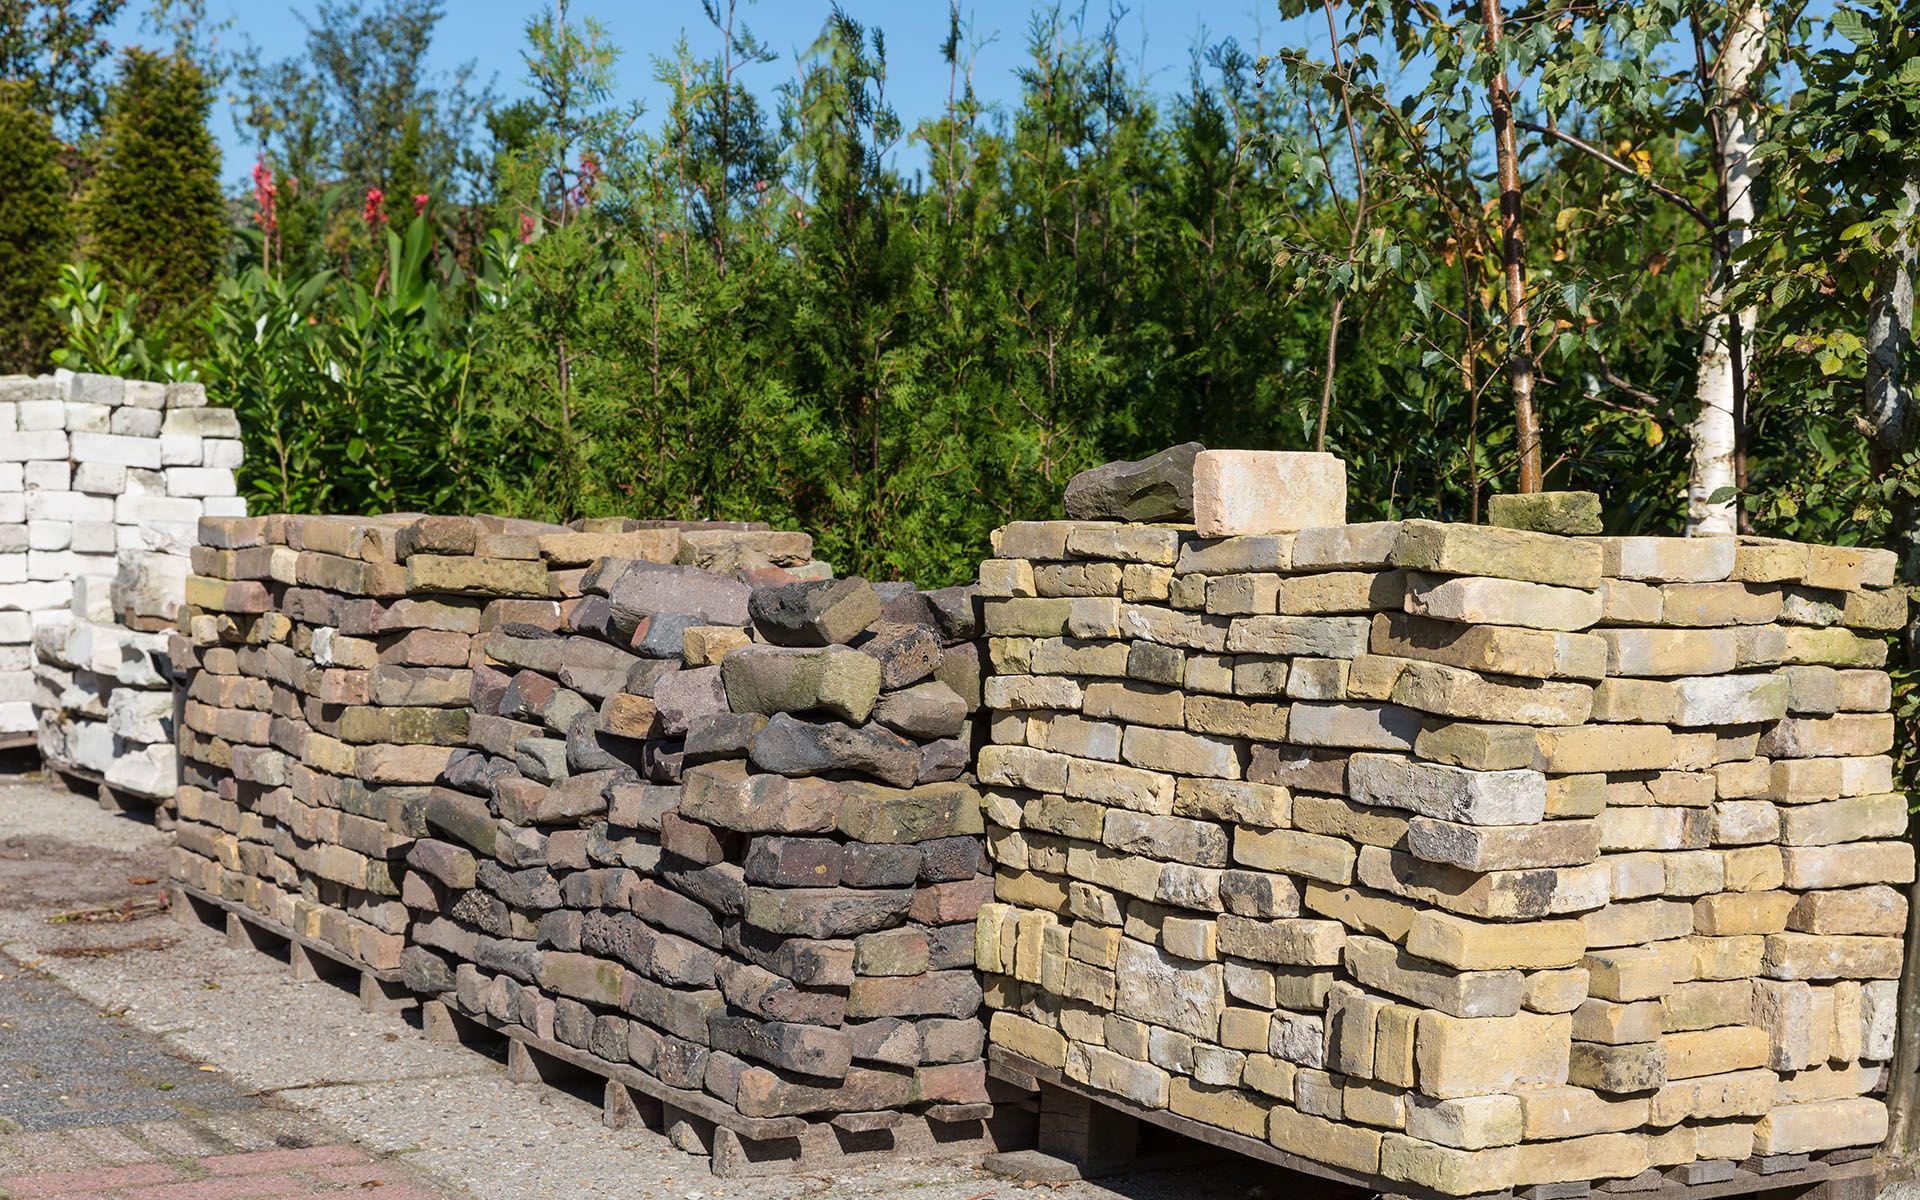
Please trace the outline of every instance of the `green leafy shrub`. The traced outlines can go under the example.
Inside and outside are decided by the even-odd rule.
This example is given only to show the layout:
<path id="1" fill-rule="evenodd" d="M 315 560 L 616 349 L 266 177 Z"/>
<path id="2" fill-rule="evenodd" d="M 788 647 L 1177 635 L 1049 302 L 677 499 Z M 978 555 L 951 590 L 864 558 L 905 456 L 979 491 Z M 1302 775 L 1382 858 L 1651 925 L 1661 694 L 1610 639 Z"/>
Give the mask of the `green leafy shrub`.
<path id="1" fill-rule="evenodd" d="M 148 327 L 184 331 L 210 298 L 231 236 L 218 181 L 218 152 L 207 125 L 213 95 L 203 71 L 190 60 L 133 49 L 125 53 L 120 77 L 111 90 L 94 172 L 81 197 L 86 253 L 118 291 L 139 296 L 138 315 Z"/>
<path id="2" fill-rule="evenodd" d="M 0 308 L 0 374 L 44 371 L 60 329 L 47 303 L 54 293 L 59 269 L 70 253 L 72 237 L 68 212 L 68 180 L 61 159 L 63 147 L 54 139 L 48 117 L 31 107 L 29 88 L 23 83 L 0 81 L 0 188 Z"/>

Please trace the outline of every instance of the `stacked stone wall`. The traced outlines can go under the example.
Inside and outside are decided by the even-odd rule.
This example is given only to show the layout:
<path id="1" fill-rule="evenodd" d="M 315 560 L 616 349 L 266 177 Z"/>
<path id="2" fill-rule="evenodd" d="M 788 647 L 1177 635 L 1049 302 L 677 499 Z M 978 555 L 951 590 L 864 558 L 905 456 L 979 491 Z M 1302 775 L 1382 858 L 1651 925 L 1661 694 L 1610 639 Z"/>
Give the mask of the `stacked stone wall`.
<path id="1" fill-rule="evenodd" d="M 647 1075 L 689 1120 L 675 1136 L 709 1146 L 718 1129 L 756 1140 L 931 1146 L 984 1136 L 991 1115 L 972 919 L 991 894 L 971 769 L 980 684 L 973 591 L 833 579 L 805 536 L 752 526 L 615 522 L 571 530 L 483 518 L 272 518 L 205 523 L 177 654 L 187 685 L 175 874 L 181 882 L 325 943 L 470 1020 L 520 1028 L 539 1041 Z"/>
<path id="2" fill-rule="evenodd" d="M 980 913 L 978 947 L 994 1051 L 1137 1110 L 1166 1111 L 1329 1166 L 1452 1195 L 1646 1176 L 1686 1164 L 1688 1181 L 1729 1179 L 1737 1163 L 1790 1164 L 1880 1142 L 1912 853 L 1889 755 L 1894 733 L 1884 635 L 1907 615 L 1891 554 L 1748 538 L 1602 538 L 1414 521 L 1200 539 L 1192 527 L 1065 521 L 1005 526 L 981 572 L 990 735 L 978 758 L 997 899 Z"/>
<path id="3" fill-rule="evenodd" d="M 401 897 L 407 849 L 424 832 L 427 800 L 467 741 L 475 676 L 491 629 L 516 622 L 553 625 L 580 594 L 581 581 L 599 554 L 649 543 L 650 535 L 579 531 L 527 520 L 396 517 L 275 516 L 203 521 L 186 590 L 186 616 L 171 648 L 184 693 L 173 873 L 182 882 L 324 944 L 347 961 L 385 972 L 399 969 L 409 918 Z"/>
<path id="4" fill-rule="evenodd" d="M 33 732 L 47 765 L 109 787 L 123 798 L 159 804 L 171 797 L 175 784 L 171 687 L 163 640 L 180 600 L 200 517 L 244 514 L 233 474 L 241 459 L 238 422 L 230 410 L 210 406 L 200 384 L 163 384 L 60 371 L 52 376 L 0 378 L 0 738 Z"/>

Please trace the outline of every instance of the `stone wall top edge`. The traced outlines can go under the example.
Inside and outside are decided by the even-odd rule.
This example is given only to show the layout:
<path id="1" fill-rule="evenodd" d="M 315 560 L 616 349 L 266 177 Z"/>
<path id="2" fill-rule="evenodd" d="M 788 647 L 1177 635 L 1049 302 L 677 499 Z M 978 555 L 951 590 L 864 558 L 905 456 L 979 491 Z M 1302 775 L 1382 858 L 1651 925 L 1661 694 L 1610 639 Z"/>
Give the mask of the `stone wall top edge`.
<path id="1" fill-rule="evenodd" d="M 1084 561 L 1148 562 L 1172 568 L 1176 574 L 1302 573 L 1399 567 L 1438 574 L 1533 578 L 1523 567 L 1510 574 L 1488 560 L 1491 555 L 1591 547 L 1599 579 L 1798 585 L 1836 591 L 1891 588 L 1897 584 L 1897 554 L 1884 548 L 1835 545 L 1756 535 L 1705 536 L 1561 534 L 1411 517 L 1400 521 L 1358 522 L 1219 538 L 1202 537 L 1192 524 L 1060 519 L 1010 522 L 993 531 L 989 558 L 1057 562 Z M 1577 577 L 1592 574 L 1582 563 L 1564 583 L 1583 587 Z M 1264 546 L 1266 553 L 1239 555 L 1219 551 Z M 1448 562 L 1447 542 L 1467 552 Z"/>
<path id="2" fill-rule="evenodd" d="M 162 409 L 208 407 L 209 401 L 205 385 L 197 381 L 170 382 L 128 379 L 118 376 L 59 369 L 44 375 L 0 375 L 0 404 L 45 401 L 100 405 L 108 408 L 127 407 Z"/>
<path id="3" fill-rule="evenodd" d="M 1260 538 L 1294 539 L 1303 534 L 1320 534 L 1336 531 L 1357 533 L 1395 530 L 1410 525 L 1433 526 L 1506 535 L 1609 544 L 1629 543 L 1672 544 L 1731 543 L 1740 546 L 1801 546 L 1833 549 L 1874 557 L 1896 557 L 1891 550 L 1752 534 L 1683 535 L 1679 534 L 1576 534 L 1514 529 L 1483 523 L 1412 517 L 1393 520 L 1357 521 L 1256 534 L 1239 534 L 1222 537 L 1202 537 L 1192 522 L 1133 522 L 1064 518 L 1010 521 L 993 530 L 995 537 L 1009 530 L 1042 529 L 1165 530 L 1180 534 L 1181 541 L 1208 544 Z"/>

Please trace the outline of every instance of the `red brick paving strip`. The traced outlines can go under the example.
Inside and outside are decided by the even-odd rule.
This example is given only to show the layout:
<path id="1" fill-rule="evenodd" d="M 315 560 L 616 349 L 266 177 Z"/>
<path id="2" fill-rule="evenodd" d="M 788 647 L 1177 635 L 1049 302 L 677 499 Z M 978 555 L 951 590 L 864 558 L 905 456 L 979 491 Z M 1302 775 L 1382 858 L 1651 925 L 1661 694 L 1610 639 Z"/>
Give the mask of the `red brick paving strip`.
<path id="1" fill-rule="evenodd" d="M 164 1164 L 155 1163 L 123 1167 L 110 1167 L 40 1173 L 0 1180 L 12 1200 L 39 1200 L 44 1197 L 67 1196 L 80 1191 L 96 1192 L 106 1189 L 131 1187 L 175 1181 L 187 1177 L 178 1168 Z"/>
<path id="2" fill-rule="evenodd" d="M 0 1194 L 12 1200 L 336 1200 L 349 1194 L 365 1195 L 368 1187 L 388 1183 L 388 1171 L 354 1146 L 328 1145 L 309 1148 L 220 1155 L 189 1161 L 183 1167 L 161 1163 L 41 1173 L 0 1179 Z M 442 1200 L 434 1194 L 408 1185 L 379 1186 L 380 1200 Z"/>
<path id="3" fill-rule="evenodd" d="M 281 1200 L 311 1191 L 312 1184 L 289 1174 L 274 1174 L 191 1180 L 186 1182 L 125 1191 L 123 1200 Z"/>
<path id="4" fill-rule="evenodd" d="M 298 1149 L 266 1151 L 219 1156 L 200 1160 L 194 1165 L 216 1176 L 229 1176 L 280 1170 L 294 1170 L 304 1168 L 367 1163 L 367 1155 L 353 1147 L 342 1145 L 328 1145 Z"/>

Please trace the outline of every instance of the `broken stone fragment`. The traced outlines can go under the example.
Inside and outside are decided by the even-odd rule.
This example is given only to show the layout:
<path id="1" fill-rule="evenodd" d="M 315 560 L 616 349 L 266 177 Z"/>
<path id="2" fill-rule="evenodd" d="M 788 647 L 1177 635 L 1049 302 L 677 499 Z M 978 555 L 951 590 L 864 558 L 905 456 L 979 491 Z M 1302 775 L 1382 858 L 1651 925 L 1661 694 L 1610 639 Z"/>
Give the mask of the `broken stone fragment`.
<path id="1" fill-rule="evenodd" d="M 1133 523 L 1190 522 L 1194 514 L 1194 463 L 1204 448 L 1199 442 L 1188 442 L 1136 461 L 1112 462 L 1075 475 L 1064 492 L 1065 513 L 1075 520 L 1110 520 Z"/>
<path id="2" fill-rule="evenodd" d="M 751 738 L 749 758 L 756 769 L 786 776 L 816 775 L 839 771 L 859 772 L 899 787 L 911 787 L 919 774 L 920 758 L 918 745 L 875 723 L 857 727 L 838 722 L 812 722 L 781 713 L 776 715 Z"/>
<path id="3" fill-rule="evenodd" d="M 755 645 L 742 648 L 728 655 L 718 668 L 728 703 L 733 712 L 780 713 L 825 712 L 854 723 L 865 723 L 880 693 L 882 667 L 874 657 L 840 646 L 808 648 Z"/>
<path id="4" fill-rule="evenodd" d="M 836 580 L 802 582 L 754 589 L 748 605 L 755 628 L 771 643 L 787 646 L 822 646 L 849 643 L 882 615 L 882 601 L 872 585 L 862 578 L 852 577 Z"/>
<path id="5" fill-rule="evenodd" d="M 1489 497 L 1488 518 L 1491 525 L 1511 529 L 1567 535 L 1589 535 L 1603 532 L 1600 499 L 1596 493 L 1585 491 L 1556 491 L 1525 494 L 1497 494 Z"/>

